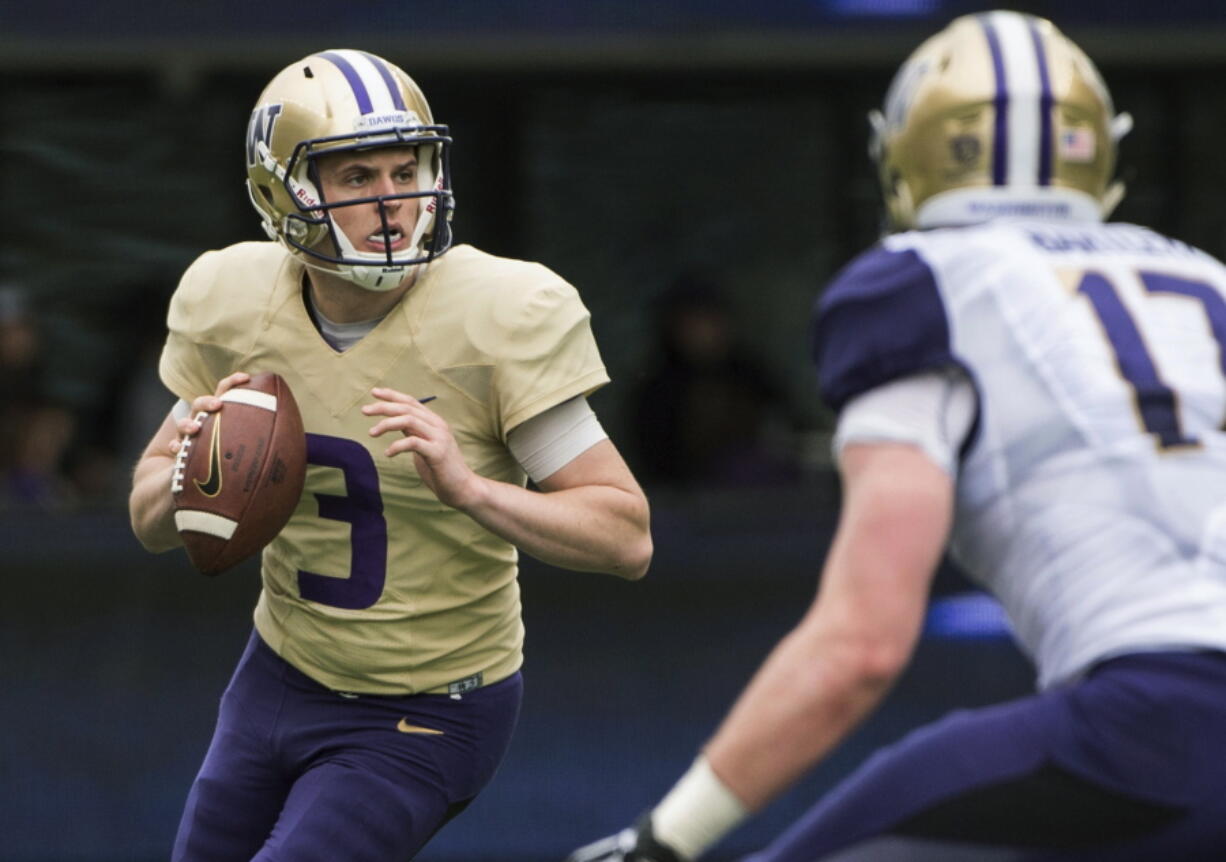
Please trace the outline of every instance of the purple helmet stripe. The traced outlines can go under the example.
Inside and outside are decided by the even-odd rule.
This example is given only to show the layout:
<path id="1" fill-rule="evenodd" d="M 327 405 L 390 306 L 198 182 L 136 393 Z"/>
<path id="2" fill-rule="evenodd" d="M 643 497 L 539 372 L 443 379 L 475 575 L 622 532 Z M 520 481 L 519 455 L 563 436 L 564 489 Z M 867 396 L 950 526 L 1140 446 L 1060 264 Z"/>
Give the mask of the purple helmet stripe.
<path id="1" fill-rule="evenodd" d="M 979 21 L 984 30 L 990 50 L 995 77 L 995 122 L 993 148 L 993 184 L 999 186 L 1005 185 L 1007 170 L 1008 146 L 1008 92 L 1002 50 L 997 33 L 986 15 L 979 15 Z"/>
<path id="2" fill-rule="evenodd" d="M 352 89 L 356 98 L 359 110 L 363 114 L 368 114 L 373 112 L 372 102 L 361 77 L 348 61 L 335 52 L 322 52 L 319 56 L 329 61 L 341 71 Z"/>
<path id="3" fill-rule="evenodd" d="M 1053 140 L 1052 121 L 1053 95 L 1050 81 L 1048 64 L 1041 35 L 1033 19 L 1028 22 L 1035 49 L 1041 89 L 1039 109 L 1040 117 L 1040 128 L 1038 182 L 1039 186 L 1050 186 L 1052 176 Z"/>
<path id="4" fill-rule="evenodd" d="M 362 51 L 363 56 L 367 58 L 377 70 L 388 89 L 396 109 L 402 111 L 406 110 L 406 106 L 401 95 L 400 90 L 390 70 L 380 58 Z"/>

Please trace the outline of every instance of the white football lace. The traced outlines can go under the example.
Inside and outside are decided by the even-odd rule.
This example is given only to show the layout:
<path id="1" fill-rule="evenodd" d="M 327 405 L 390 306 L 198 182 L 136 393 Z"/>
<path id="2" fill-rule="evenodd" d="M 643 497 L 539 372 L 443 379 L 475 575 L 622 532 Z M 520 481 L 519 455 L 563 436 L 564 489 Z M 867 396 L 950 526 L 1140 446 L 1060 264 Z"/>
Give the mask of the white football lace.
<path id="1" fill-rule="evenodd" d="M 185 438 L 182 442 L 182 444 L 174 459 L 174 467 L 171 479 L 171 490 L 172 494 L 179 494 L 183 489 L 183 478 L 186 458 L 191 443 L 191 439 Z"/>
<path id="2" fill-rule="evenodd" d="M 192 441 L 190 437 L 184 437 L 180 448 L 175 457 L 171 480 L 171 494 L 178 494 L 184 489 L 183 481 L 186 460 Z M 208 414 L 202 411 L 196 415 L 196 422 L 203 422 Z"/>

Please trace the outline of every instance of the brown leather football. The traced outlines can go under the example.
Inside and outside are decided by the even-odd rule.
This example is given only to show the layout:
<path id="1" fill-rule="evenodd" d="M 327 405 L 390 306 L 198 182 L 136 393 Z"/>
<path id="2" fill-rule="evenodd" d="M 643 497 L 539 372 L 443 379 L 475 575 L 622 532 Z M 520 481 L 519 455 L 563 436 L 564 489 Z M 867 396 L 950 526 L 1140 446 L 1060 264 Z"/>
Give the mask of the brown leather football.
<path id="1" fill-rule="evenodd" d="M 201 430 L 177 454 L 172 482 L 176 525 L 192 564 L 204 574 L 216 575 L 260 551 L 279 533 L 295 510 L 303 490 L 306 467 L 306 442 L 300 411 L 286 382 L 276 373 L 253 374 L 249 383 L 230 389 L 221 396 L 223 408 L 204 417 Z"/>

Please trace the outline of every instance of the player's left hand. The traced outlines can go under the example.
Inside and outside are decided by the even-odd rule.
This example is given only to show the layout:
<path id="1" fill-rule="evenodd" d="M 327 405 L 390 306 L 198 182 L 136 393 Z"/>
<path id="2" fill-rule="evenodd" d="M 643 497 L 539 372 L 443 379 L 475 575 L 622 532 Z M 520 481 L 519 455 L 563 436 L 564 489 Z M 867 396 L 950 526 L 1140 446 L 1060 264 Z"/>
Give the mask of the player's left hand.
<path id="1" fill-rule="evenodd" d="M 616 834 L 584 846 L 574 851 L 566 858 L 565 862 L 688 862 L 671 848 L 658 842 L 652 834 L 650 816 L 644 816 L 632 827 L 627 828 Z"/>
<path id="2" fill-rule="evenodd" d="M 389 388 L 378 387 L 371 390 L 376 401 L 361 408 L 364 415 L 384 417 L 371 427 L 369 434 L 375 437 L 397 430 L 404 436 L 392 442 L 384 453 L 391 458 L 403 452 L 411 452 L 417 469 L 425 483 L 444 504 L 461 509 L 477 496 L 481 478 L 468 466 L 448 424 L 444 419 L 411 396 Z"/>

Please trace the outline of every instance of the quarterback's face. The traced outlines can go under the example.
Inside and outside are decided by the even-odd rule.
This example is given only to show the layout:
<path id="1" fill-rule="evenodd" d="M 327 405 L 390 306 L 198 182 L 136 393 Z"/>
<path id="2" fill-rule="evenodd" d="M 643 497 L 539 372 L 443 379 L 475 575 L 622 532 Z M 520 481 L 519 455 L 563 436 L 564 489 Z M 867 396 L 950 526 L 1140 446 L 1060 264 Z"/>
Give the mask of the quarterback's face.
<path id="1" fill-rule="evenodd" d="M 324 199 L 330 203 L 384 196 L 401 195 L 419 191 L 416 149 L 406 147 L 331 154 L 320 157 L 318 164 L 319 178 Z M 383 254 L 399 252 L 407 248 L 417 222 L 420 197 L 383 200 L 382 207 L 386 214 L 387 230 L 385 234 L 379 201 L 332 208 L 331 215 L 338 228 L 342 230 L 357 251 Z"/>

